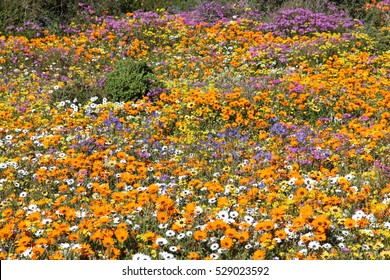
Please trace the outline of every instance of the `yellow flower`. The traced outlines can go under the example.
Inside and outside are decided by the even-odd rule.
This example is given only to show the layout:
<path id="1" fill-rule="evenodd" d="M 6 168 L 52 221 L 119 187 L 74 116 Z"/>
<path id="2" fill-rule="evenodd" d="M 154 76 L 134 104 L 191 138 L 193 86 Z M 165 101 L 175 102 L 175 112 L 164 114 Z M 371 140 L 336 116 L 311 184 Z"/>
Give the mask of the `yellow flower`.
<path id="1" fill-rule="evenodd" d="M 390 259 L 390 250 L 385 250 L 387 251 L 382 251 L 380 254 L 381 257 L 388 259 Z"/>
<path id="2" fill-rule="evenodd" d="M 384 246 L 384 244 L 382 242 L 378 241 L 374 244 L 373 248 L 374 250 L 378 250 L 383 248 Z"/>
<path id="3" fill-rule="evenodd" d="M 175 223 L 176 226 L 180 228 L 184 228 L 186 224 L 186 219 L 184 218 L 177 220 Z"/>

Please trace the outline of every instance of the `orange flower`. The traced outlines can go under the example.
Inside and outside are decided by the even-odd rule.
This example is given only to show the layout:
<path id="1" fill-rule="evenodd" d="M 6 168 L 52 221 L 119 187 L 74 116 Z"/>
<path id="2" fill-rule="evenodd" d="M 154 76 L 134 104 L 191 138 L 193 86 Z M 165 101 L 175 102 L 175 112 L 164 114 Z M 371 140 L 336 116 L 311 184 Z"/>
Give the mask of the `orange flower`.
<path id="1" fill-rule="evenodd" d="M 264 260 L 265 258 L 265 253 L 264 251 L 259 249 L 260 250 L 256 250 L 253 255 L 252 258 L 252 259 L 257 260 Z"/>
<path id="2" fill-rule="evenodd" d="M 26 231 L 28 227 L 27 225 L 27 221 L 20 221 L 18 224 L 18 228 L 22 231 Z"/>
<path id="3" fill-rule="evenodd" d="M 364 228 L 369 222 L 369 220 L 365 218 L 361 218 L 360 220 L 356 221 L 357 226 L 361 227 L 359 228 Z"/>
<path id="4" fill-rule="evenodd" d="M 0 231 L 0 239 L 4 239 L 3 240 L 10 238 L 13 234 L 13 225 L 11 224 L 6 224 Z"/>
<path id="5" fill-rule="evenodd" d="M 318 241 L 326 241 L 327 237 L 326 239 L 326 234 L 319 234 L 317 235 L 316 233 L 316 237 Z"/>
<path id="6" fill-rule="evenodd" d="M 281 206 L 276 208 L 271 211 L 272 217 L 274 220 L 275 221 L 282 221 L 283 219 L 283 218 L 285 211 L 285 207 L 283 206 Z"/>
<path id="7" fill-rule="evenodd" d="M 295 218 L 294 217 L 292 229 L 294 230 L 298 230 L 302 228 L 304 226 L 305 222 L 305 220 L 303 218 L 299 217 Z"/>
<path id="8" fill-rule="evenodd" d="M 25 236 L 21 237 L 18 241 L 18 246 L 23 247 L 25 247 L 29 245 L 31 241 L 31 238 L 27 236 Z"/>
<path id="9" fill-rule="evenodd" d="M 364 160 L 369 163 L 373 162 L 374 161 L 373 157 L 369 154 L 367 154 L 367 153 L 363 155 Z"/>
<path id="10" fill-rule="evenodd" d="M 285 230 L 281 229 L 279 231 L 278 229 L 275 233 L 275 237 L 282 239 L 282 240 L 287 238 L 287 235 Z"/>
<path id="11" fill-rule="evenodd" d="M 310 205 L 306 205 L 301 208 L 300 209 L 300 214 L 303 219 L 307 219 L 307 218 L 312 216 L 314 213 L 313 214 L 313 209 Z"/>
<path id="12" fill-rule="evenodd" d="M 194 239 L 198 241 L 202 241 L 206 239 L 207 237 L 207 233 L 199 230 L 198 230 L 194 232 Z"/>
<path id="13" fill-rule="evenodd" d="M 329 227 L 331 223 L 326 215 L 320 215 L 315 219 L 313 220 L 311 224 L 315 227 L 318 228 L 325 228 L 325 229 Z"/>
<path id="14" fill-rule="evenodd" d="M 191 188 L 200 189 L 202 186 L 202 184 L 200 180 L 196 179 L 197 180 L 191 180 L 188 184 L 189 188 Z"/>
<path id="15" fill-rule="evenodd" d="M 40 245 L 41 246 L 46 245 L 48 244 L 48 240 L 45 238 L 40 238 L 36 240 L 35 243 L 36 245 Z"/>
<path id="16" fill-rule="evenodd" d="M 220 242 L 222 248 L 229 249 L 233 246 L 233 240 L 229 237 L 225 237 L 221 239 Z"/>
<path id="17" fill-rule="evenodd" d="M 64 258 L 64 257 L 60 251 L 56 251 L 53 255 L 49 256 L 49 259 L 54 260 L 63 260 Z"/>
<path id="18" fill-rule="evenodd" d="M 160 196 L 157 201 L 157 204 L 160 210 L 167 209 L 171 207 L 174 203 L 169 197 L 165 196 Z"/>
<path id="19" fill-rule="evenodd" d="M 349 229 L 353 228 L 353 226 L 354 228 L 356 224 L 355 220 L 351 218 L 347 218 L 344 222 L 344 226 Z"/>
<path id="20" fill-rule="evenodd" d="M 153 241 L 155 237 L 155 233 L 153 232 L 149 232 L 151 231 L 147 232 L 144 234 L 143 235 L 143 239 L 147 241 Z"/>
<path id="21" fill-rule="evenodd" d="M 239 232 L 237 237 L 238 241 L 242 243 L 248 241 L 248 240 L 250 236 L 250 235 L 249 231 L 241 231 L 243 232 Z"/>
<path id="22" fill-rule="evenodd" d="M 296 192 L 296 196 L 297 198 L 301 198 L 307 195 L 308 194 L 308 190 L 306 188 L 302 187 L 300 187 Z"/>
<path id="23" fill-rule="evenodd" d="M 161 223 L 164 224 L 169 220 L 169 216 L 168 216 L 167 212 L 158 212 L 157 216 L 157 220 Z"/>
<path id="24" fill-rule="evenodd" d="M 187 255 L 187 259 L 190 260 L 199 260 L 200 258 L 199 254 L 196 252 L 191 252 Z"/>
<path id="25" fill-rule="evenodd" d="M 117 226 L 117 229 L 127 229 L 127 224 L 123 222 L 121 224 L 120 222 Z"/>
<path id="26" fill-rule="evenodd" d="M 301 237 L 301 241 L 304 243 L 306 243 L 310 241 L 310 237 L 306 235 L 304 235 Z"/>
<path id="27" fill-rule="evenodd" d="M 294 185 L 300 186 L 304 184 L 304 181 L 302 177 L 299 177 L 294 183 L 296 184 Z"/>
<path id="28" fill-rule="evenodd" d="M 274 227 L 274 222 L 270 220 L 266 221 L 264 221 L 263 224 L 264 230 L 269 231 L 273 229 Z"/>
<path id="29" fill-rule="evenodd" d="M 237 234 L 238 234 L 236 230 L 233 228 L 230 228 L 226 229 L 224 233 L 226 237 L 233 238 L 237 238 Z"/>
<path id="30" fill-rule="evenodd" d="M 14 211 L 10 208 L 5 209 L 2 213 L 2 215 L 6 218 L 11 216 L 13 212 Z"/>
<path id="31" fill-rule="evenodd" d="M 15 251 L 17 254 L 21 254 L 27 250 L 27 247 L 23 246 L 20 246 L 16 248 Z"/>
<path id="32" fill-rule="evenodd" d="M 259 239 L 260 242 L 263 243 L 267 243 L 271 241 L 273 237 L 271 233 L 264 233 Z"/>
<path id="33" fill-rule="evenodd" d="M 77 233 L 73 233 L 69 235 L 68 238 L 69 241 L 77 241 L 79 239 L 79 235 Z"/>
<path id="34" fill-rule="evenodd" d="M 124 242 L 128 238 L 129 234 L 127 230 L 122 228 L 123 229 L 118 229 L 115 231 L 115 235 L 119 242 Z M 104 243 L 104 240 L 103 241 Z"/>
<path id="35" fill-rule="evenodd" d="M 109 207 L 103 206 L 94 206 L 90 207 L 92 208 L 94 212 L 94 216 L 97 217 L 102 217 L 108 214 L 111 210 Z"/>
<path id="36" fill-rule="evenodd" d="M 117 157 L 120 159 L 125 159 L 127 156 L 128 155 L 124 152 L 122 151 L 117 153 Z"/>
<path id="37" fill-rule="evenodd" d="M 217 203 L 218 207 L 221 208 L 227 207 L 229 205 L 229 201 L 228 197 L 224 196 L 225 197 L 219 197 Z"/>
<path id="38" fill-rule="evenodd" d="M 105 237 L 103 240 L 103 246 L 106 247 L 110 247 L 114 245 L 114 240 L 110 237 Z"/>

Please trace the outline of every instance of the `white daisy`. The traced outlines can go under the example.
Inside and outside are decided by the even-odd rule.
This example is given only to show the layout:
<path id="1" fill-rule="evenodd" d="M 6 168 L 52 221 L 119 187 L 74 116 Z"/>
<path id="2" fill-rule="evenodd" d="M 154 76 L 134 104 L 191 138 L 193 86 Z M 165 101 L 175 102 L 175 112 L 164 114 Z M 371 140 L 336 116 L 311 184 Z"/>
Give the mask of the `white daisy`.
<path id="1" fill-rule="evenodd" d="M 310 243 L 309 241 L 308 248 L 314 250 L 318 250 L 321 246 L 319 242 L 317 241 L 311 241 Z"/>
<path id="2" fill-rule="evenodd" d="M 222 220 L 227 220 L 229 217 L 229 213 L 226 211 L 223 210 L 217 213 L 217 218 L 221 219 Z"/>
<path id="3" fill-rule="evenodd" d="M 219 257 L 219 255 L 215 253 L 211 253 L 213 254 L 210 254 L 210 256 L 212 259 L 217 260 Z"/>
<path id="4" fill-rule="evenodd" d="M 184 238 L 185 238 L 186 235 L 183 233 L 181 233 L 177 235 L 177 239 L 180 240 Z"/>
<path id="5" fill-rule="evenodd" d="M 164 252 L 161 252 L 159 253 L 160 257 L 161 257 L 165 260 L 173 260 L 175 259 L 173 254 L 163 251 Z"/>
<path id="6" fill-rule="evenodd" d="M 239 215 L 240 214 L 236 211 L 231 211 L 229 214 L 230 217 L 234 219 L 238 217 Z"/>
<path id="7" fill-rule="evenodd" d="M 254 218 L 251 216 L 248 215 L 244 216 L 245 223 L 246 222 L 251 225 L 253 224 Z"/>
<path id="8" fill-rule="evenodd" d="M 21 192 L 19 196 L 23 198 L 26 197 L 27 197 L 27 192 Z"/>
<path id="9" fill-rule="evenodd" d="M 178 250 L 176 246 L 170 246 L 169 249 L 169 251 L 174 252 L 176 252 Z"/>
<path id="10" fill-rule="evenodd" d="M 160 237 L 162 238 L 157 238 L 155 242 L 157 245 L 162 246 L 167 244 L 168 243 L 167 239 Z"/>

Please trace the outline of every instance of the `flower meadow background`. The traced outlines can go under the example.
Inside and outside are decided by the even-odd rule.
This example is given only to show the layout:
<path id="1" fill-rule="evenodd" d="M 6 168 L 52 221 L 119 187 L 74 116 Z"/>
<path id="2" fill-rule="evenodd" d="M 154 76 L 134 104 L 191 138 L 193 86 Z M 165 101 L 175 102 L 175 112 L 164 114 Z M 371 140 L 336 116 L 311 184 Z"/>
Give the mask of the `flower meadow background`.
<path id="1" fill-rule="evenodd" d="M 47 17 L 21 22 L 9 15 L 0 35 L 0 259 L 240 259 L 390 259 L 390 50 L 389 1 L 363 1 L 354 11 L 346 11 L 341 1 L 289 1 L 276 1 L 272 7 L 264 1 L 238 1 L 189 2 L 186 9 L 176 3 L 159 7 L 157 2 L 150 1 L 151 10 L 145 9 L 146 1 L 131 1 L 138 5 L 127 11 L 101 10 L 87 4 L 76 4 L 73 17 L 50 23 Z M 123 60 L 142 61 L 152 69 L 158 83 L 140 99 L 128 102 L 111 100 L 109 91 L 105 86 L 109 73 Z"/>

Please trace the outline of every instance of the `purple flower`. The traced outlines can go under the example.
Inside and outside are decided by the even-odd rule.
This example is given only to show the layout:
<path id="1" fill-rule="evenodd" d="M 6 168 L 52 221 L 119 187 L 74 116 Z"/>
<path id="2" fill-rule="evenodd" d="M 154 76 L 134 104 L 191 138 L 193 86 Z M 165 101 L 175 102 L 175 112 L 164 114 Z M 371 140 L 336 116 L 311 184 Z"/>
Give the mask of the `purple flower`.
<path id="1" fill-rule="evenodd" d="M 287 130 L 285 126 L 279 122 L 277 122 L 271 127 L 270 132 L 271 132 L 277 135 L 282 136 L 287 135 Z"/>
<path id="2" fill-rule="evenodd" d="M 342 251 L 347 253 L 351 251 L 348 247 L 344 247 L 343 249 L 342 247 Z"/>
<path id="3" fill-rule="evenodd" d="M 106 119 L 105 120 L 104 122 L 106 126 L 106 130 L 109 131 L 111 127 L 111 125 L 114 125 L 114 128 L 119 131 L 123 131 L 123 125 L 119 119 L 115 117 L 114 116 L 110 111 L 110 117 Z"/>
<path id="4" fill-rule="evenodd" d="M 351 117 L 352 115 L 348 113 L 346 115 L 345 113 L 342 117 L 342 119 L 347 119 Z"/>
<path id="5" fill-rule="evenodd" d="M 301 132 L 297 132 L 296 136 L 297 135 L 298 142 L 302 143 L 306 142 L 307 134 L 303 131 L 299 131 Z"/>
<path id="6" fill-rule="evenodd" d="M 346 29 L 358 24 L 362 23 L 347 16 L 345 12 L 336 10 L 332 7 L 328 5 L 328 13 L 316 13 L 302 8 L 298 8 L 278 11 L 272 17 L 274 23 L 266 23 L 260 26 L 260 30 L 267 32 L 272 32 L 278 36 L 286 36 L 299 34 L 300 35 L 307 35 L 316 32 L 337 32 L 341 29 Z"/>

